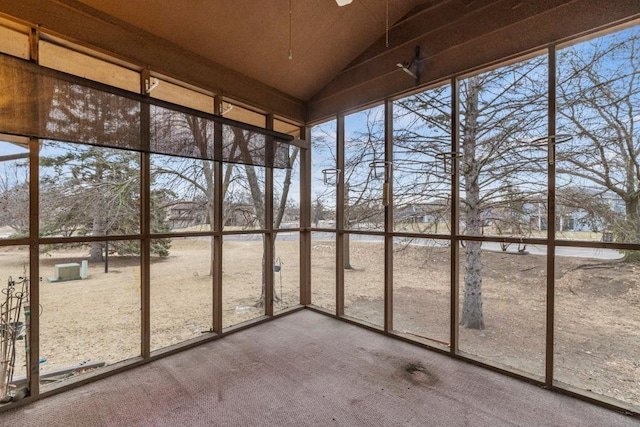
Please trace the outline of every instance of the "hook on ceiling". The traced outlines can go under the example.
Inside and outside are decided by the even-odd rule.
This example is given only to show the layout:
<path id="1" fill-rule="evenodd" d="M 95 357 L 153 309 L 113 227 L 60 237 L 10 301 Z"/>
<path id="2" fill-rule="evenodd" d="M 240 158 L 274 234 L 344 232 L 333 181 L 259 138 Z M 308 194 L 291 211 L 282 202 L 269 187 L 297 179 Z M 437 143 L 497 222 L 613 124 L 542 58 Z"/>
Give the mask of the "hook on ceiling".
<path id="1" fill-rule="evenodd" d="M 421 50 L 420 46 L 415 46 L 415 53 L 414 57 L 410 60 L 402 62 L 395 64 L 406 73 L 411 76 L 415 79 L 415 83 L 417 86 L 420 82 L 421 76 L 421 65 L 424 60 L 421 56 Z"/>

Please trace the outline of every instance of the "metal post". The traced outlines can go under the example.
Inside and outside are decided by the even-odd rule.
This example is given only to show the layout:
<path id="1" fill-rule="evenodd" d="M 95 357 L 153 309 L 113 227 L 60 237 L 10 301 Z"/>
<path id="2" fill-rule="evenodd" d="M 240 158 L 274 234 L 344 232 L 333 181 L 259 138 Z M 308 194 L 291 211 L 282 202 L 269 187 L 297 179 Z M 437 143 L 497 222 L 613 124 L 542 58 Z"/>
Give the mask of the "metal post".
<path id="1" fill-rule="evenodd" d="M 108 231 L 108 214 L 107 216 L 107 228 L 105 231 L 106 240 L 105 241 L 105 258 L 104 273 L 108 273 L 109 252 L 109 248 Z"/>

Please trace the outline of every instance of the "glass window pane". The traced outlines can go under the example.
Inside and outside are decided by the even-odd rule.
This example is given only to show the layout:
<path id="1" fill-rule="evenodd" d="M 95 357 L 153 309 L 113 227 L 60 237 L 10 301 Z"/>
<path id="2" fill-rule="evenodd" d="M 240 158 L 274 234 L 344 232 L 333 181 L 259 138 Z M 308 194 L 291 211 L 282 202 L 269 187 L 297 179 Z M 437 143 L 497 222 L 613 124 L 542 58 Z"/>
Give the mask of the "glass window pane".
<path id="1" fill-rule="evenodd" d="M 314 306 L 321 307 L 335 314 L 336 310 L 336 237 L 335 233 L 321 232 L 312 232 L 311 255 L 311 301 Z"/>
<path id="2" fill-rule="evenodd" d="M 546 303 L 546 247 L 542 245 L 522 245 L 502 251 L 499 243 L 465 241 L 460 254 L 460 309 L 459 347 L 460 351 L 481 358 L 491 364 L 506 367 L 530 374 L 540 379 L 544 377 L 545 367 Z"/>
<path id="3" fill-rule="evenodd" d="M 0 135 L 0 238 L 12 238 L 27 237 L 29 233 L 29 157 L 28 140 L 19 138 Z"/>
<path id="4" fill-rule="evenodd" d="M 337 145 L 336 120 L 313 127 L 311 131 L 312 147 L 312 170 L 311 225 L 316 228 L 336 229 L 336 191 L 338 182 L 341 178 L 341 172 L 337 168 Z"/>
<path id="5" fill-rule="evenodd" d="M 214 121 L 159 106 L 151 105 L 150 110 L 150 148 L 152 152 L 178 156 L 205 159 L 214 159 Z"/>
<path id="6" fill-rule="evenodd" d="M 264 305 L 264 275 L 263 271 L 264 259 L 264 236 L 260 234 L 244 234 L 240 235 L 226 235 L 223 239 L 223 286 L 222 290 L 223 302 L 223 324 L 224 328 L 263 316 L 265 312 Z"/>
<path id="7" fill-rule="evenodd" d="M 205 332 L 211 331 L 213 319 L 212 238 L 208 237 L 189 238 L 152 239 L 151 246 L 164 246 L 168 252 L 166 257 L 153 257 L 150 264 L 151 334 L 151 350 L 155 350 L 201 336 Z"/>
<path id="8" fill-rule="evenodd" d="M 225 230 L 265 229 L 265 203 L 264 199 L 265 187 L 265 168 L 256 166 L 228 163 L 223 163 L 223 218 Z"/>
<path id="9" fill-rule="evenodd" d="M 140 93 L 140 74 L 137 72 L 112 63 L 47 41 L 41 40 L 39 43 L 39 64 L 43 66 L 116 87 L 137 93 Z"/>
<path id="10" fill-rule="evenodd" d="M 276 238 L 274 256 L 273 274 L 274 292 L 274 312 L 279 312 L 288 308 L 296 306 L 300 304 L 300 244 L 298 232 L 279 232 Z"/>
<path id="11" fill-rule="evenodd" d="M 288 167 L 288 161 L 286 157 L 289 153 L 283 150 L 287 147 L 287 144 L 281 144 L 261 133 L 256 131 L 244 129 L 234 125 L 226 124 L 222 124 L 222 161 L 244 165 L 255 165 L 266 166 L 269 162 L 267 152 L 267 146 L 270 142 L 275 150 L 273 161 L 275 167 Z"/>
<path id="12" fill-rule="evenodd" d="M 620 253 L 614 250 L 598 248 L 562 247 L 555 259 L 556 279 L 555 294 L 554 377 L 557 382 L 570 385 L 579 389 L 612 398 L 635 406 L 636 410 L 640 409 L 640 391 L 638 387 L 639 371 L 638 356 L 640 352 L 640 309 L 640 268 L 636 263 L 620 262 Z"/>
<path id="13" fill-rule="evenodd" d="M 640 26 L 635 26 L 624 30 L 590 40 L 559 50 L 557 54 L 558 132 L 563 135 L 564 142 L 557 145 L 556 216 L 556 237 L 560 239 L 640 243 L 640 127 Z"/>
<path id="14" fill-rule="evenodd" d="M 547 180 L 547 149 L 548 83 L 547 56 L 543 55 L 515 63 L 464 79 L 460 81 L 460 153 L 458 161 L 460 171 L 460 229 L 462 233 L 475 236 L 486 235 L 505 237 L 546 237 L 546 225 L 540 219 L 546 218 Z"/>
<path id="15" fill-rule="evenodd" d="M 273 225 L 274 229 L 279 229 L 296 228 L 300 226 L 300 159 L 301 153 L 300 148 L 293 146 L 288 146 L 289 154 L 289 161 L 292 168 L 282 169 L 273 169 L 274 190 L 273 213 Z"/>
<path id="16" fill-rule="evenodd" d="M 40 272 L 43 278 L 40 287 L 40 353 L 41 363 L 40 380 L 43 385 L 53 385 L 84 372 L 89 372 L 95 368 L 116 363 L 140 355 L 140 257 L 129 253 L 119 253 L 115 246 L 109 245 L 109 256 L 103 261 L 96 262 L 91 260 L 92 244 L 77 244 L 41 245 Z M 119 247 L 139 247 L 139 241 L 119 241 Z M 58 373 L 69 368 L 69 373 Z"/>
<path id="17" fill-rule="evenodd" d="M 0 288 L 1 292 L 0 309 L 0 342 L 6 358 L 14 361 L 12 365 L 6 364 L 0 365 L 0 375 L 7 381 L 8 387 L 0 390 L 0 397 L 4 402 L 6 397 L 15 395 L 17 391 L 27 386 L 27 372 L 26 368 L 28 349 L 28 326 L 30 317 L 29 278 L 29 248 L 25 246 L 9 246 L 0 248 Z"/>
<path id="18" fill-rule="evenodd" d="M 384 327 L 384 238 L 379 236 L 345 234 L 344 263 L 345 267 L 344 280 L 345 315 L 380 327 Z"/>
<path id="19" fill-rule="evenodd" d="M 40 235 L 45 236 L 79 236 L 128 235 L 140 233 L 140 154 L 136 152 L 82 145 L 45 141 L 40 152 Z M 92 245 L 91 261 L 101 261 L 103 256 L 101 242 L 96 242 Z M 139 248 L 135 247 L 126 248 L 120 241 L 113 241 L 113 249 L 139 254 Z"/>
<path id="20" fill-rule="evenodd" d="M 451 167 L 449 158 L 444 157 L 451 149 L 451 93 L 450 86 L 443 86 L 407 97 L 394 102 L 393 173 L 393 197 L 394 231 L 447 234 L 451 233 Z"/>
<path id="21" fill-rule="evenodd" d="M 213 220 L 214 200 L 214 165 L 212 161 L 151 154 L 151 200 L 152 216 L 151 231 L 156 233 L 181 232 L 212 231 L 214 226 Z"/>
<path id="22" fill-rule="evenodd" d="M 356 230 L 373 230 L 380 231 L 384 229 L 383 185 L 386 180 L 384 157 L 385 148 L 384 127 L 384 108 L 380 106 L 350 115 L 345 117 L 345 164 L 344 168 L 345 194 L 344 211 L 345 221 L 344 228 Z"/>
<path id="23" fill-rule="evenodd" d="M 457 156 L 460 181 L 460 230 L 462 234 L 478 236 L 518 237 L 546 237 L 546 214 L 548 155 L 547 117 L 548 113 L 548 75 L 546 54 L 509 64 L 460 81 L 460 152 Z M 524 245 L 513 245 L 467 240 L 460 255 L 460 350 L 488 360 L 493 364 L 501 365 L 540 377 L 544 375 L 546 269 L 545 250 L 534 251 Z"/>
<path id="24" fill-rule="evenodd" d="M 421 239 L 415 238 L 394 238 L 393 261 L 393 325 L 394 331 L 407 334 L 409 338 L 421 341 L 433 346 L 448 347 L 450 339 L 450 296 L 451 290 L 450 241 L 446 240 Z"/>

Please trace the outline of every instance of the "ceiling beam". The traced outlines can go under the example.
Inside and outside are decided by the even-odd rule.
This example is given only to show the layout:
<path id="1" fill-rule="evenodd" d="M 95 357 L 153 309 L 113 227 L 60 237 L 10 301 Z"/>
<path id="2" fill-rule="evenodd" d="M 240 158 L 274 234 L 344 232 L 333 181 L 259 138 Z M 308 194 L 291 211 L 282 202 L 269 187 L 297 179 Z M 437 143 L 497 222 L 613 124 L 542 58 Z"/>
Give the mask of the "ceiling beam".
<path id="1" fill-rule="evenodd" d="M 640 2 L 636 0 L 621 0 L 611 3 L 594 0 L 539 0 L 535 1 L 515 0 L 454 0 L 426 9 L 392 29 L 395 43 L 388 49 L 382 49 L 380 40 L 332 81 L 308 103 L 308 122 L 313 123 L 360 106 L 380 102 L 385 98 L 415 89 L 415 81 L 400 70 L 395 64 L 413 58 L 415 47 L 420 45 L 424 61 L 421 84 L 425 86 L 474 69 L 511 58 L 590 31 L 640 17 Z"/>

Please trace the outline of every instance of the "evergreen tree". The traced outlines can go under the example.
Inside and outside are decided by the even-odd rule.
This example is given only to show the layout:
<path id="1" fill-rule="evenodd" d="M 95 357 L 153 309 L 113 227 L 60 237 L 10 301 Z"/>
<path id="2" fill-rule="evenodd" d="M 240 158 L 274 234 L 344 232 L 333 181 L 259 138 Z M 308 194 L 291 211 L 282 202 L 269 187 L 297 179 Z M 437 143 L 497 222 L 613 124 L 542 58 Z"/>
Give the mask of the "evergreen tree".
<path id="1" fill-rule="evenodd" d="M 45 236 L 59 235 L 68 236 L 110 236 L 136 234 L 140 233 L 140 156 L 137 152 L 98 147 L 57 143 L 47 143 L 40 161 L 42 167 L 40 213 L 41 211 L 41 234 Z M 159 207 L 164 195 L 162 190 L 156 190 L 151 193 L 151 229 L 157 232 L 167 231 L 166 210 Z M 137 240 L 132 241 L 110 240 L 108 252 L 123 255 L 139 254 L 139 244 Z M 96 262 L 103 261 L 105 242 L 99 241 L 90 243 L 90 260 Z M 153 255 L 167 256 L 170 245 L 169 239 L 155 239 L 151 249 Z"/>

